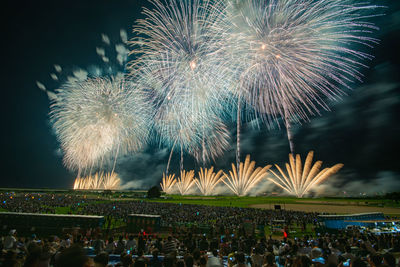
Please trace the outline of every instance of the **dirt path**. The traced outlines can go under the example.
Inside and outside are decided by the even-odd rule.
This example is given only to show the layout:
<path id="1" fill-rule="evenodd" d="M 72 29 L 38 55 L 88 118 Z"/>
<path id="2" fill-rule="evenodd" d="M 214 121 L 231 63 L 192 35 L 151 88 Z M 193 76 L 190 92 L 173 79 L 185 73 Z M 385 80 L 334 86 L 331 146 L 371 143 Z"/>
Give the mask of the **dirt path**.
<path id="1" fill-rule="evenodd" d="M 281 207 L 286 210 L 300 211 L 311 212 L 328 213 L 347 214 L 359 213 L 376 212 L 382 212 L 385 214 L 396 214 L 400 215 L 400 208 L 382 207 L 359 206 L 353 205 L 338 205 L 308 204 L 282 204 Z M 272 208 L 270 204 L 257 204 L 249 206 L 253 208 L 259 208 L 268 209 Z"/>

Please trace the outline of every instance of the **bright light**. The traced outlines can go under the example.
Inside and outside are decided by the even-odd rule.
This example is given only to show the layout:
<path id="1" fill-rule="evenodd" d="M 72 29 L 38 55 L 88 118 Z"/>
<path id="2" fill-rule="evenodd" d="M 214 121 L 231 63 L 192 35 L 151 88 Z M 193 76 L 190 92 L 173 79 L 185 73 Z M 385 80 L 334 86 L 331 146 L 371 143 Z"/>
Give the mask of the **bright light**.
<path id="1" fill-rule="evenodd" d="M 290 164 L 286 163 L 286 168 L 287 172 L 286 174 L 279 166 L 275 164 L 276 168 L 279 170 L 280 175 L 275 172 L 271 170 L 269 171 L 276 177 L 272 178 L 269 178 L 269 180 L 290 194 L 298 197 L 302 197 L 308 193 L 312 189 L 330 176 L 338 172 L 344 165 L 342 164 L 337 164 L 332 167 L 323 169 L 321 172 L 320 169 L 322 165 L 322 161 L 318 161 L 313 164 L 312 163 L 314 152 L 310 151 L 307 156 L 303 168 L 302 164 L 301 159 L 299 154 L 296 155 L 296 159 L 292 154 L 289 154 L 289 160 Z"/>

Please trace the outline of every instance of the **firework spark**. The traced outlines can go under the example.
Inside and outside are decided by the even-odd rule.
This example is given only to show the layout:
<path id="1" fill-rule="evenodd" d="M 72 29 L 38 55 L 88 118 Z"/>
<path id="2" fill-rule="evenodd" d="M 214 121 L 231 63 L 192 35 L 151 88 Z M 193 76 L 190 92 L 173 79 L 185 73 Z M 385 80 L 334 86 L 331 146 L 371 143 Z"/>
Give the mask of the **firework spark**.
<path id="1" fill-rule="evenodd" d="M 69 82 L 63 88 L 58 90 L 56 99 L 51 106 L 51 116 L 54 128 L 64 151 L 64 163 L 68 168 L 81 170 L 90 169 L 112 156 L 117 157 L 118 153 L 135 152 L 142 148 L 147 141 L 151 119 L 150 108 L 146 103 L 140 92 L 134 84 L 121 78 L 110 79 L 97 78 L 86 80 L 82 82 Z"/>
<path id="2" fill-rule="evenodd" d="M 211 169 L 200 168 L 200 170 L 198 174 L 199 177 L 195 179 L 195 183 L 202 194 L 207 196 L 213 194 L 215 187 L 224 179 L 222 170 L 216 173 L 214 173 L 214 167 L 209 168 Z"/>
<path id="3" fill-rule="evenodd" d="M 356 81 L 361 81 L 363 75 L 359 69 L 366 66 L 364 62 L 374 57 L 363 51 L 370 48 L 379 41 L 370 35 L 378 28 L 367 20 L 377 15 L 370 14 L 379 7 L 362 3 L 355 3 L 351 0 L 312 0 L 308 1 L 298 0 L 272 0 L 268 1 L 250 0 L 234 0 L 228 1 L 227 12 L 227 19 L 231 22 L 224 25 L 231 25 L 231 30 L 226 32 L 224 48 L 231 53 L 229 60 L 233 65 L 237 66 L 239 81 L 237 96 L 245 100 L 270 127 L 282 118 L 288 131 L 289 142 L 293 151 L 293 144 L 290 128 L 290 123 L 295 122 L 308 121 L 310 116 L 318 114 L 320 109 L 329 110 L 328 102 L 338 100 L 344 93 L 343 88 L 350 88 L 350 84 Z"/>
<path id="4" fill-rule="evenodd" d="M 240 161 L 239 168 L 239 172 L 234 164 L 232 164 L 232 171 L 229 171 L 229 176 L 224 173 L 225 179 L 223 182 L 232 192 L 238 196 L 244 196 L 248 194 L 251 189 L 267 175 L 267 172 L 272 165 L 268 165 L 262 168 L 258 167 L 254 170 L 256 162 L 254 161 L 250 161 L 250 155 L 247 155 L 244 163 Z"/>
<path id="5" fill-rule="evenodd" d="M 166 194 L 170 194 L 172 191 L 172 189 L 176 182 L 176 179 L 174 179 L 175 175 L 175 174 L 170 175 L 166 176 L 164 172 L 163 174 L 162 183 L 161 181 L 160 185 L 162 189 Z"/>
<path id="6" fill-rule="evenodd" d="M 285 164 L 287 172 L 286 174 L 279 166 L 275 164 L 276 167 L 279 171 L 280 175 L 275 172 L 271 170 L 270 171 L 276 178 L 269 178 L 273 183 L 283 189 L 290 194 L 298 197 L 302 197 L 308 193 L 311 189 L 322 182 L 330 176 L 338 172 L 344 165 L 342 164 L 337 164 L 332 167 L 323 169 L 321 172 L 320 169 L 322 165 L 322 161 L 318 161 L 313 164 L 312 163 L 314 152 L 310 151 L 307 156 L 304 165 L 304 170 L 303 168 L 300 155 L 298 153 L 294 159 L 293 154 L 289 154 L 289 160 L 290 164 L 288 163 Z"/>
<path id="7" fill-rule="evenodd" d="M 115 172 L 107 173 L 99 172 L 101 173 L 95 173 L 94 175 L 90 175 L 82 178 L 77 177 L 74 183 L 74 189 L 77 190 L 100 190 L 98 189 L 105 190 L 114 190 L 119 189 L 121 182 L 120 178 L 118 176 Z"/>
<path id="8" fill-rule="evenodd" d="M 184 170 L 182 170 L 181 173 L 180 177 L 177 180 L 176 184 L 181 195 L 186 195 L 195 182 L 194 177 L 194 171 L 192 170 L 187 172 Z"/>
<path id="9" fill-rule="evenodd" d="M 157 108 L 155 119 L 155 128 L 161 143 L 165 144 L 172 148 L 176 146 L 194 155 L 199 160 L 209 159 L 221 154 L 226 146 L 226 136 L 225 131 L 216 138 L 214 133 L 218 133 L 222 123 L 220 117 L 224 114 L 232 80 L 232 69 L 227 63 L 221 52 L 220 44 L 221 32 L 223 28 L 215 26 L 217 21 L 221 21 L 222 10 L 218 1 L 186 1 L 170 0 L 164 5 L 160 0 L 152 0 L 155 7 L 152 11 L 145 8 L 143 12 L 146 18 L 137 22 L 134 31 L 138 37 L 131 41 L 133 52 L 138 58 L 131 63 L 132 75 L 136 77 L 143 88 L 148 91 L 149 97 Z M 207 149 L 203 149 L 203 143 L 208 144 Z"/>

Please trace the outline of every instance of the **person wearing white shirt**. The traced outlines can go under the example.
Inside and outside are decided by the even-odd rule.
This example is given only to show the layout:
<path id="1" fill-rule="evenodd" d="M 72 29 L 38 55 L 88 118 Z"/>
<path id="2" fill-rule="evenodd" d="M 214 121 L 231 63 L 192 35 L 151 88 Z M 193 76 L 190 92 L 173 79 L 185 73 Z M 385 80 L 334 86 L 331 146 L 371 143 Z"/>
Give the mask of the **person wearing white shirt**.
<path id="1" fill-rule="evenodd" d="M 221 260 L 218 256 L 218 252 L 217 250 L 213 250 L 212 255 L 207 261 L 206 267 L 222 267 L 223 265 Z"/>
<path id="2" fill-rule="evenodd" d="M 4 242 L 4 249 L 11 249 L 15 248 L 16 244 L 17 241 L 15 237 L 16 235 L 16 230 L 14 229 L 12 230 L 10 230 L 9 235 L 5 237 Z"/>

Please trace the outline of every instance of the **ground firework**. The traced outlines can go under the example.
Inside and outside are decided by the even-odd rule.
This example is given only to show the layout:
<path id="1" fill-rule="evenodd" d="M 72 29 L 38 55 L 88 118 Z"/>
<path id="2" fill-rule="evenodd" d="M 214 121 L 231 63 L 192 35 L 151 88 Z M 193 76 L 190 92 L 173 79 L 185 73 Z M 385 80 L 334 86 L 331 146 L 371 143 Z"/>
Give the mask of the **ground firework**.
<path id="1" fill-rule="evenodd" d="M 151 120 L 150 110 L 140 93 L 133 84 L 121 78 L 109 79 L 95 78 L 97 79 L 88 79 L 82 82 L 72 82 L 68 83 L 58 90 L 56 99 L 51 106 L 51 117 L 55 131 L 64 151 L 64 164 L 71 169 L 76 169 L 80 171 L 89 170 L 113 156 L 117 157 L 119 153 L 134 152 L 142 148 L 148 137 L 149 127 Z"/>
<path id="2" fill-rule="evenodd" d="M 107 173 L 99 172 L 101 173 L 95 173 L 94 175 L 90 175 L 86 177 L 80 178 L 79 177 L 75 179 L 74 185 L 74 189 L 87 190 L 96 190 L 100 189 L 107 190 L 112 190 L 119 189 L 119 188 L 121 181 L 117 174 L 115 172 Z"/>
<path id="3" fill-rule="evenodd" d="M 361 79 L 360 67 L 365 66 L 363 62 L 373 57 L 363 51 L 378 42 L 370 36 L 377 28 L 367 20 L 372 17 L 371 13 L 378 7 L 350 0 L 339 1 L 335 0 L 282 0 L 261 1 L 257 0 L 230 0 L 227 9 L 227 17 L 230 22 L 231 30 L 226 36 L 226 45 L 222 45 L 233 54 L 229 59 L 233 65 L 238 66 L 240 83 L 237 94 L 256 110 L 260 117 L 270 125 L 282 118 L 287 129 L 292 152 L 293 146 L 289 123 L 305 121 L 311 116 L 319 113 L 320 109 L 329 110 L 328 102 L 338 100 L 343 93 L 342 88 L 350 88 L 351 83 Z"/>
<path id="4" fill-rule="evenodd" d="M 221 31 L 226 29 L 215 25 L 221 20 L 223 9 L 217 1 L 186 1 L 170 0 L 164 5 L 161 1 L 153 0 L 154 10 L 144 9 L 145 19 L 139 20 L 133 31 L 139 36 L 132 40 L 133 52 L 138 58 L 132 62 L 132 75 L 138 77 L 138 81 L 148 93 L 149 97 L 157 108 L 155 119 L 155 128 L 162 143 L 168 145 L 172 149 L 176 146 L 194 155 L 198 161 L 218 156 L 225 148 L 226 142 L 225 133 L 218 138 L 214 138 L 216 129 L 220 128 L 221 122 L 220 118 L 224 112 L 230 91 L 232 72 L 222 54 L 220 46 Z M 204 153 L 199 151 L 211 152 L 204 157 Z M 204 143 L 208 148 L 203 149 Z"/>
<path id="5" fill-rule="evenodd" d="M 279 171 L 280 175 L 271 170 L 270 171 L 276 178 L 269 178 L 269 180 L 290 194 L 295 195 L 298 197 L 302 197 L 308 193 L 312 189 L 317 185 L 322 182 L 330 176 L 338 172 L 343 166 L 343 164 L 337 164 L 332 167 L 323 169 L 321 172 L 320 169 L 322 165 L 322 161 L 317 161 L 313 166 L 312 163 L 314 152 L 310 151 L 307 156 L 304 164 L 304 168 L 303 170 L 301 159 L 299 154 L 297 154 L 295 159 L 293 154 L 289 154 L 289 160 L 290 164 L 286 163 L 286 167 L 287 173 L 286 173 L 277 165 L 275 165 Z"/>
<path id="6" fill-rule="evenodd" d="M 194 179 L 194 172 L 193 170 L 186 172 L 184 169 L 181 173 L 180 177 L 177 180 L 176 184 L 181 195 L 186 195 L 195 182 Z"/>
<path id="7" fill-rule="evenodd" d="M 163 173 L 162 183 L 161 181 L 160 185 L 162 189 L 166 194 L 170 194 L 172 191 L 172 189 L 176 182 L 176 179 L 174 179 L 175 175 L 176 174 L 169 175 L 167 176 Z"/>
<path id="8" fill-rule="evenodd" d="M 206 169 L 200 168 L 200 172 L 198 174 L 199 177 L 195 179 L 195 183 L 202 194 L 207 196 L 213 194 L 216 186 L 217 185 L 224 179 L 222 170 L 221 169 L 218 173 L 214 173 L 214 167 L 209 168 L 211 169 Z"/>
<path id="9" fill-rule="evenodd" d="M 250 161 L 250 155 L 247 155 L 244 163 L 240 161 L 239 168 L 239 172 L 234 164 L 232 164 L 232 171 L 229 171 L 229 176 L 224 173 L 225 178 L 224 182 L 232 192 L 238 196 L 243 196 L 248 194 L 251 189 L 267 175 L 267 172 L 272 165 L 268 165 L 263 168 L 259 167 L 255 168 L 256 161 Z"/>

